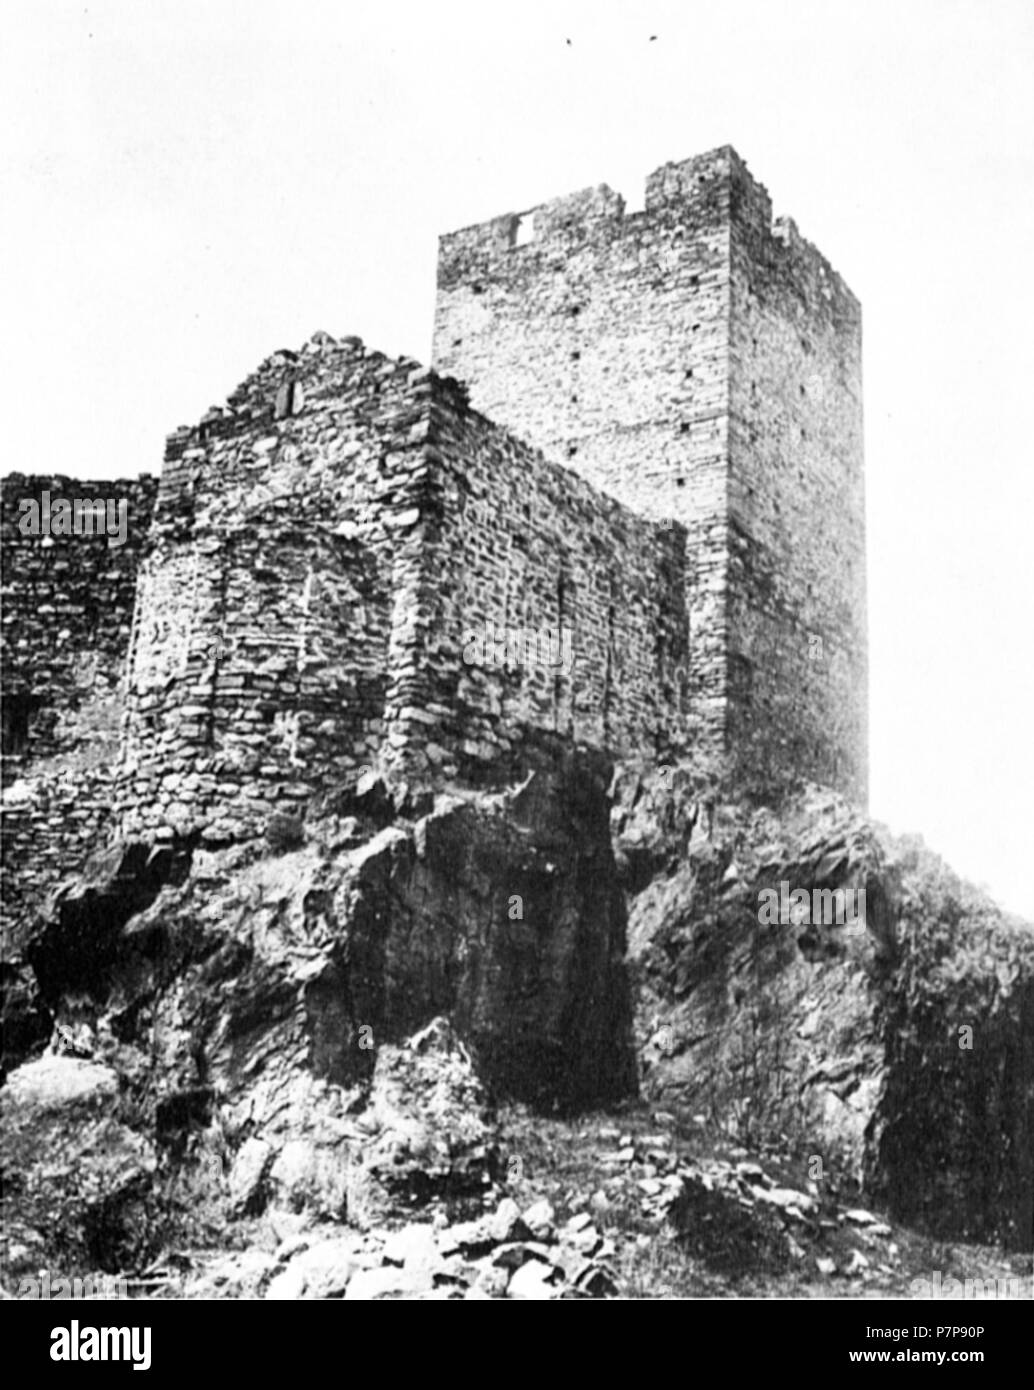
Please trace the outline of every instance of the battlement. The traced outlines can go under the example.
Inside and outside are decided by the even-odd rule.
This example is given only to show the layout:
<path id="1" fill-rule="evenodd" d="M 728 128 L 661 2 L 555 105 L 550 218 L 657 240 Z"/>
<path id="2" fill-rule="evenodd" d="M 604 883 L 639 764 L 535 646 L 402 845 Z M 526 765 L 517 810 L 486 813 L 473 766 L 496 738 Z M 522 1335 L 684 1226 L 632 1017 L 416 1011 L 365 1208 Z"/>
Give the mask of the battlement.
<path id="1" fill-rule="evenodd" d="M 730 145 L 700 155 L 660 166 L 645 179 L 645 209 L 626 215 L 625 199 L 604 183 L 440 236 L 438 280 L 439 289 L 511 269 L 518 274 L 522 259 L 553 255 L 585 242 L 641 238 L 645 230 L 663 227 L 677 237 L 698 226 L 735 226 L 757 239 L 756 253 L 782 258 L 785 273 L 822 278 L 831 293 L 848 304 L 858 302 L 844 281 L 814 245 L 801 236 L 790 217 L 773 218 L 771 200 L 765 186 L 753 178 L 747 165 Z"/>

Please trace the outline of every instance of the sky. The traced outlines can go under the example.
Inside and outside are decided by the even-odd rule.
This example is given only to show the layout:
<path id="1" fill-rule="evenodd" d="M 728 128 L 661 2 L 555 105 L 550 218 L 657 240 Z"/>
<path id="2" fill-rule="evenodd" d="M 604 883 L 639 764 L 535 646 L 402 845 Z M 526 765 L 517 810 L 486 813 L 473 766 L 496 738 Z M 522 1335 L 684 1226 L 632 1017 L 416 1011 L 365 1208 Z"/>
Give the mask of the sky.
<path id="1" fill-rule="evenodd" d="M 367 5 L 311 0 L 107 0 L 98 4 L 6 0 L 0 61 L 1 359 L 6 401 L 3 471 L 60 472 L 95 481 L 159 471 L 165 434 L 216 404 L 271 351 L 299 346 L 317 330 L 354 335 L 390 354 L 430 359 L 437 234 L 603 181 L 640 207 L 645 176 L 660 165 L 730 143 L 863 303 L 869 604 L 871 812 L 896 830 L 918 832 L 961 873 L 988 887 L 1005 907 L 1034 919 L 1034 660 L 1031 653 L 1033 483 L 1030 447 L 1034 317 L 1034 7 L 1029 0 L 709 0 L 699 3 L 458 3 Z"/>

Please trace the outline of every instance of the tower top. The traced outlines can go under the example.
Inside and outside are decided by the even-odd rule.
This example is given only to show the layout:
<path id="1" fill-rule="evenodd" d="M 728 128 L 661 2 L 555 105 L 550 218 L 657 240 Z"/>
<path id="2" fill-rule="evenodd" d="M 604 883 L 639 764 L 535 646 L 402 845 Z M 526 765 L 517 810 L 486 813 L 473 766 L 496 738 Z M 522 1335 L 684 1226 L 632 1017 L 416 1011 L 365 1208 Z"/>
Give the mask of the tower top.
<path id="1" fill-rule="evenodd" d="M 845 312 L 858 314 L 858 300 L 825 256 L 799 233 L 796 222 L 787 215 L 773 219 L 771 198 L 765 186 L 753 177 L 744 159 L 728 144 L 684 160 L 666 162 L 646 177 L 644 208 L 629 214 L 624 198 L 605 183 L 556 197 L 521 211 L 513 211 L 443 234 L 439 239 L 438 287 L 443 289 L 470 278 L 479 269 L 485 271 L 508 254 L 569 253 L 579 245 L 637 235 L 646 226 L 667 226 L 672 234 L 686 234 L 697 227 L 735 223 L 741 232 L 754 236 L 759 245 L 770 242 L 771 254 L 780 254 L 825 283 Z"/>

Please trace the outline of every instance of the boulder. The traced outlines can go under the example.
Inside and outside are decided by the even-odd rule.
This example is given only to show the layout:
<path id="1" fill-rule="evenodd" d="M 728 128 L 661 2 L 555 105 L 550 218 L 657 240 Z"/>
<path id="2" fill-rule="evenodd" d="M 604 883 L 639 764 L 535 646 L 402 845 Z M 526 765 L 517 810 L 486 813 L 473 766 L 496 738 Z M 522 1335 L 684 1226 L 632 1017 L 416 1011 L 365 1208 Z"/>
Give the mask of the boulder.
<path id="1" fill-rule="evenodd" d="M 422 1205 L 433 1197 L 478 1198 L 492 1183 L 498 1163 L 494 1129 L 488 1117 L 485 1091 L 475 1071 L 470 1053 L 446 1019 L 436 1019 L 401 1046 L 386 1046 L 379 1050 L 369 1101 L 371 1138 L 354 1157 L 349 1173 L 347 1210 L 350 1221 L 367 1229 L 397 1209 Z"/>
<path id="2" fill-rule="evenodd" d="M 114 1269 L 141 1253 L 147 1200 L 157 1160 L 151 1143 L 119 1119 L 119 1078 L 111 1068 L 70 1056 L 48 1056 L 14 1070 L 0 1094 L 0 1160 L 5 1198 L 5 1237 L 24 1229 L 41 1235 L 50 1258 L 64 1262 L 74 1274 L 80 1267 Z"/>
<path id="3" fill-rule="evenodd" d="M 265 1296 L 268 1299 L 331 1299 L 344 1297 L 348 1285 L 359 1267 L 356 1237 L 342 1236 L 322 1240 L 291 1258 L 284 1268 L 269 1281 Z"/>

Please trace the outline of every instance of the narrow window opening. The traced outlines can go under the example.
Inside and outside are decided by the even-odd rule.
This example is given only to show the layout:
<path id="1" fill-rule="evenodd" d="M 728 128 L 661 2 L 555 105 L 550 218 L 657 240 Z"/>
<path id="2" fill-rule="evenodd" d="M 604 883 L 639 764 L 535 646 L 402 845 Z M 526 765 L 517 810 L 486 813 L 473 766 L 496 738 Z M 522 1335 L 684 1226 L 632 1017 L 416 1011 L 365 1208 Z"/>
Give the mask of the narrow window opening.
<path id="1" fill-rule="evenodd" d="M 511 248 L 518 248 L 530 244 L 534 238 L 534 219 L 533 214 L 529 213 L 515 217 L 511 234 Z"/>
<path id="2" fill-rule="evenodd" d="M 280 419 L 297 414 L 301 409 L 304 402 L 304 392 L 300 382 L 292 379 L 285 379 L 279 386 L 275 402 L 274 413 L 275 418 Z"/>
<path id="3" fill-rule="evenodd" d="M 27 750 L 31 717 L 40 703 L 36 697 L 22 694 L 5 696 L 2 706 L 2 753 L 9 755 L 19 755 Z"/>

